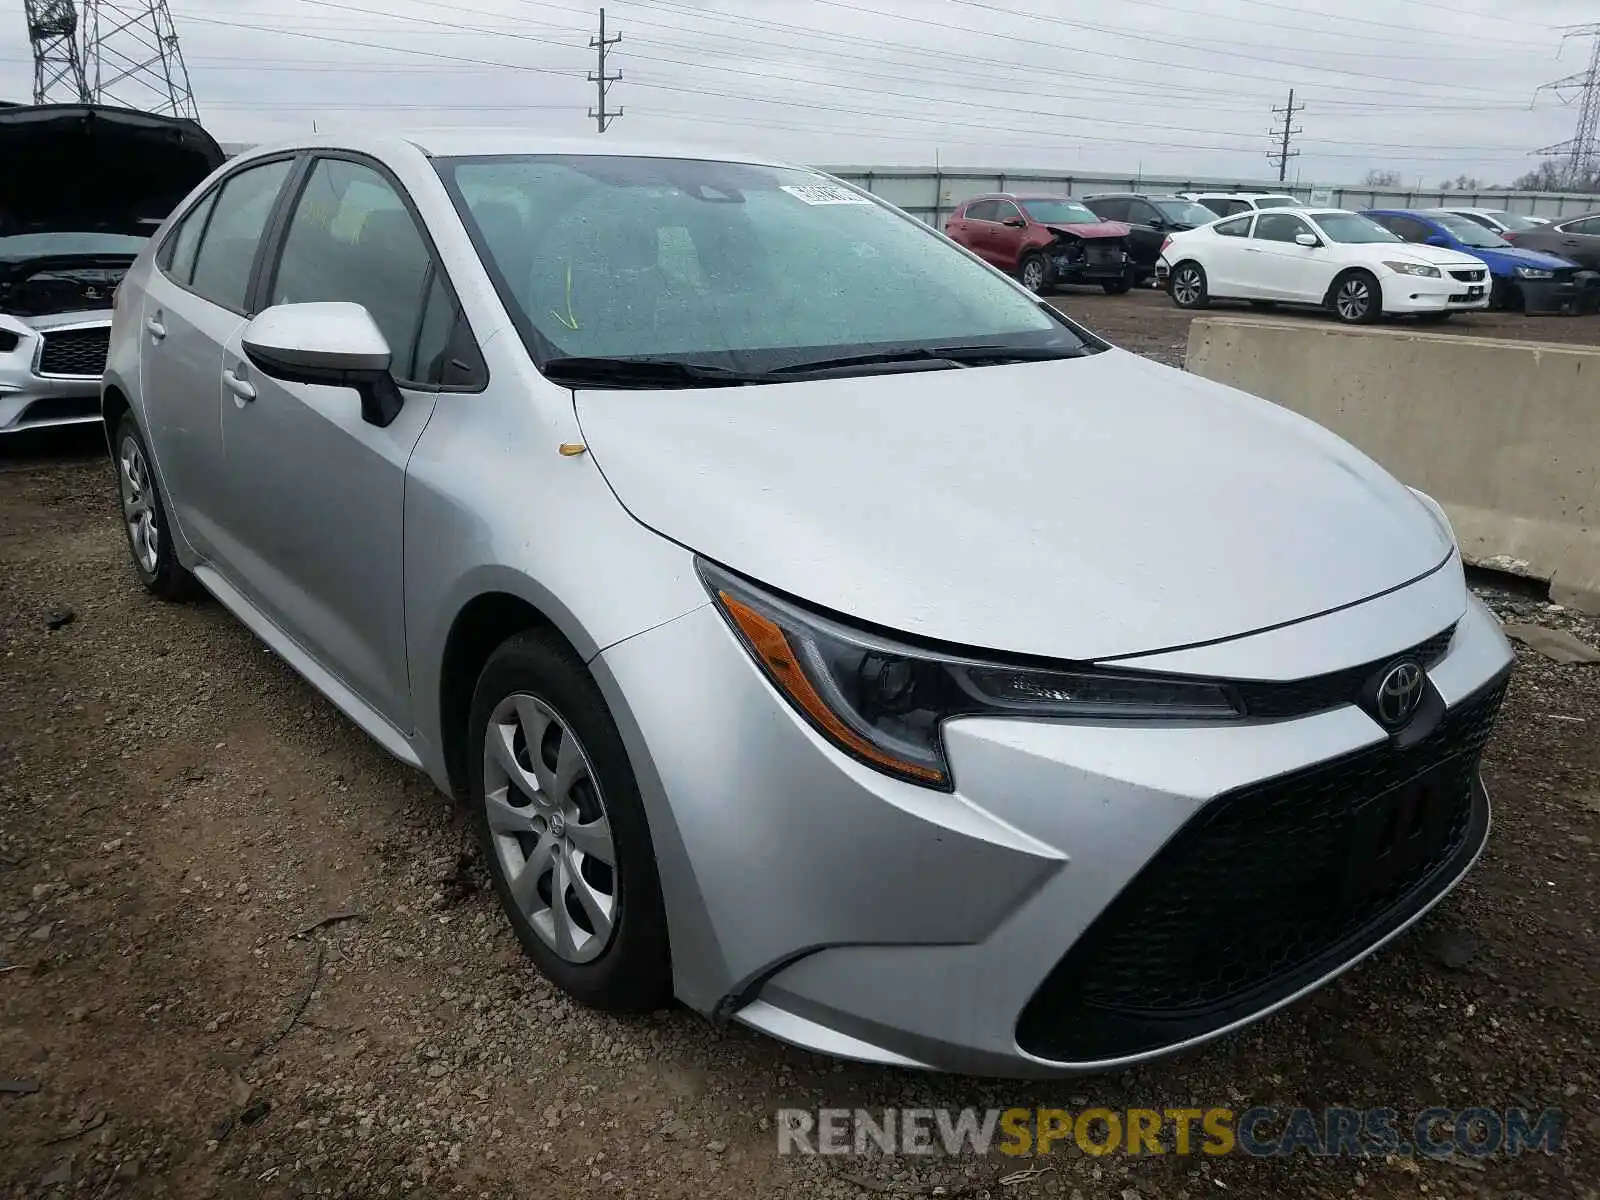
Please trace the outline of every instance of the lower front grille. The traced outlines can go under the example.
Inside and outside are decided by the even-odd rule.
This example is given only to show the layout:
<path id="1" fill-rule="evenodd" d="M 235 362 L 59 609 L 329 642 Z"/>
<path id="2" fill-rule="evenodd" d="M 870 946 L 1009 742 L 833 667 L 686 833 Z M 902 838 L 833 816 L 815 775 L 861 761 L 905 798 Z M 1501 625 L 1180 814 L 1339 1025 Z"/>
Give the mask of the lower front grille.
<path id="1" fill-rule="evenodd" d="M 41 375 L 94 378 L 103 374 L 108 355 L 110 331 L 108 327 L 64 330 L 44 333 L 38 371 Z"/>
<path id="2" fill-rule="evenodd" d="M 1441 892 L 1467 863 L 1487 832 L 1487 801 L 1477 781 L 1480 754 L 1505 694 L 1504 677 L 1452 709 L 1430 735 L 1407 748 L 1392 742 L 1223 795 L 1210 803 L 1182 828 L 1108 907 L 1049 974 L 1019 1017 L 1017 1043 L 1031 1054 L 1054 1061 L 1096 1061 L 1161 1049 L 1222 1028 L 1294 993 L 1381 939 Z"/>

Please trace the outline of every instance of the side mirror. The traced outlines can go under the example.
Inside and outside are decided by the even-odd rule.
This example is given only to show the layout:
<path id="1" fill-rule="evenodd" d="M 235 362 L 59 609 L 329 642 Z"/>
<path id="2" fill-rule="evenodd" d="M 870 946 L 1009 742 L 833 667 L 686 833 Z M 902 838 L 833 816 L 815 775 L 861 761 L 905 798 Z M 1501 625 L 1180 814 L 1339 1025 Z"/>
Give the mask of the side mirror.
<path id="1" fill-rule="evenodd" d="M 1295 242 L 1302 247 L 1313 248 L 1320 246 L 1322 243 L 1314 234 L 1303 232 L 1295 235 Z"/>
<path id="2" fill-rule="evenodd" d="M 404 401 L 390 371 L 392 354 L 385 338 L 364 306 L 348 302 L 320 302 L 278 305 L 260 312 L 245 328 L 242 339 L 244 354 L 255 367 L 272 378 L 291 383 L 354 388 L 360 396 L 362 419 L 378 427 L 387 427 L 398 415 Z"/>
<path id="3" fill-rule="evenodd" d="M 1450 240 L 1445 236 L 1441 234 L 1434 234 L 1427 237 L 1425 244 L 1432 246 L 1443 248 L 1450 248 Z"/>

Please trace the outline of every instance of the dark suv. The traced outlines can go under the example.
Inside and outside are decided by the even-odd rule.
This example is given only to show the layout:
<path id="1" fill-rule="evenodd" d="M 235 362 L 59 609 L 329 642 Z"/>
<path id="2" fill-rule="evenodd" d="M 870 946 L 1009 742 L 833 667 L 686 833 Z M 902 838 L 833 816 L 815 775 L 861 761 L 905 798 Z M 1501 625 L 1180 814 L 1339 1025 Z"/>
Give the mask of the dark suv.
<path id="1" fill-rule="evenodd" d="M 1121 222 L 1129 227 L 1129 251 L 1141 282 L 1154 277 L 1163 242 L 1169 234 L 1191 229 L 1217 219 L 1215 212 L 1175 194 L 1106 193 L 1085 197 L 1082 202 L 1104 220 Z"/>

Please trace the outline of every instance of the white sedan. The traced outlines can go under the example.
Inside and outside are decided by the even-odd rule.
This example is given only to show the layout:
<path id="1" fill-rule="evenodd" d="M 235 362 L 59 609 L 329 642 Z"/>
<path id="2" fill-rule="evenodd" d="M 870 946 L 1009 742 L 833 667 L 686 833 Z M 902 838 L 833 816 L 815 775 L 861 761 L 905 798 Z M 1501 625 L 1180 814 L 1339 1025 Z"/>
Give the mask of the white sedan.
<path id="1" fill-rule="evenodd" d="M 1347 323 L 1373 323 L 1385 315 L 1414 314 L 1426 320 L 1445 320 L 1454 312 L 1487 309 L 1491 290 L 1486 265 L 1479 259 L 1450 249 L 1406 242 L 1372 220 L 1352 212 L 1332 208 L 1251 212 L 1169 236 L 1163 246 L 1157 271 L 1179 308 L 1203 308 L 1213 299 L 1246 300 L 1260 305 L 1278 302 L 1323 306 Z"/>

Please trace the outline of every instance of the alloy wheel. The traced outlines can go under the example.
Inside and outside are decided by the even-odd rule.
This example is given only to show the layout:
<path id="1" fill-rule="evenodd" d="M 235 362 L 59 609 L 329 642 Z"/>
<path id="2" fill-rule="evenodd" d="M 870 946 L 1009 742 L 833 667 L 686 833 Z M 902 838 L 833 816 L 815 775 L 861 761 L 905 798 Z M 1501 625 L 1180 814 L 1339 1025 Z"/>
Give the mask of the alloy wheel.
<path id="1" fill-rule="evenodd" d="M 1341 284 L 1336 299 L 1336 306 L 1340 317 L 1347 321 L 1358 321 L 1366 316 L 1371 304 L 1371 290 L 1365 280 L 1359 277 L 1352 277 Z"/>
<path id="2" fill-rule="evenodd" d="M 134 555 L 141 569 L 148 575 L 156 574 L 159 562 L 160 536 L 155 514 L 153 491 L 148 465 L 141 447 L 134 438 L 123 439 L 119 453 L 119 479 L 123 513 Z"/>
<path id="3" fill-rule="evenodd" d="M 1172 278 L 1172 291 L 1174 299 L 1180 306 L 1189 307 L 1197 303 L 1201 294 L 1201 282 L 1197 271 L 1191 267 L 1186 267 L 1179 270 Z"/>
<path id="4" fill-rule="evenodd" d="M 606 804 L 588 756 L 568 723 L 544 701 L 523 692 L 504 698 L 495 708 L 486 727 L 484 753 L 484 800 L 488 825 L 512 900 L 540 939 L 563 960 L 580 964 L 595 961 L 609 945 L 619 916 L 616 856 Z"/>
<path id="5" fill-rule="evenodd" d="M 1029 290 L 1037 292 L 1043 287 L 1045 275 L 1045 267 L 1041 260 L 1034 258 L 1024 263 L 1022 270 L 1022 282 Z"/>

